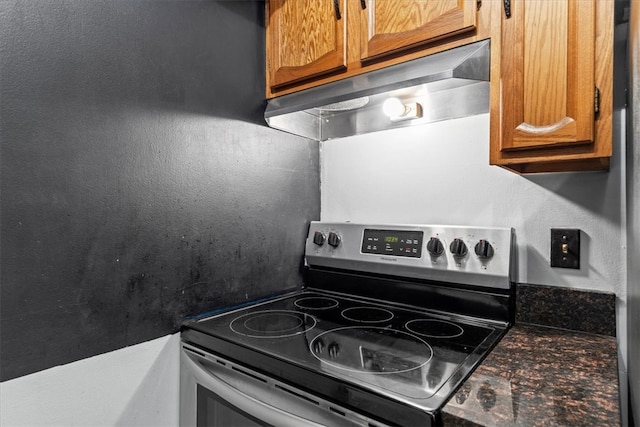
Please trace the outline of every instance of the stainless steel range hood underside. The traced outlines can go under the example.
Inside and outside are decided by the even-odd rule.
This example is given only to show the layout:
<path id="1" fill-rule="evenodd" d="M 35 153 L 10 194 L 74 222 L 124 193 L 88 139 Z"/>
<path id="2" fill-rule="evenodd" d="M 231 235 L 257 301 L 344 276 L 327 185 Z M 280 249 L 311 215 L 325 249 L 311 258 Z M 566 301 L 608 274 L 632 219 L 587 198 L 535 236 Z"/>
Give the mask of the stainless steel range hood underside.
<path id="1" fill-rule="evenodd" d="M 490 44 L 489 39 L 432 55 L 279 97 L 269 100 L 265 113 L 265 119 L 270 126 L 291 133 L 320 141 L 401 127 L 410 126 L 489 112 L 489 90 Z M 422 117 L 409 120 L 394 121 L 382 112 L 382 103 L 390 97 L 396 97 L 406 104 L 417 103 L 422 106 Z"/>

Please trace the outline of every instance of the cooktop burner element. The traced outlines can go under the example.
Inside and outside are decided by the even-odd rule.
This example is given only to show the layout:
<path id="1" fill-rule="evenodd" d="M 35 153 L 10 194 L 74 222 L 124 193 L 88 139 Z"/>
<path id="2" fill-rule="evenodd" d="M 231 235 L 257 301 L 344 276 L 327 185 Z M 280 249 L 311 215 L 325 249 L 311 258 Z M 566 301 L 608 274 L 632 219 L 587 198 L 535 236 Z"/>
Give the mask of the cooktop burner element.
<path id="1" fill-rule="evenodd" d="M 299 308 L 311 310 L 324 310 L 336 307 L 339 305 L 338 301 L 332 298 L 322 297 L 308 297 L 304 298 L 301 298 L 295 301 L 294 305 Z"/>
<path id="2" fill-rule="evenodd" d="M 182 339 L 186 344 L 222 357 L 297 388 L 307 395 L 334 402 L 375 422 L 369 425 L 430 425 L 438 422 L 440 409 L 507 331 L 513 319 L 513 233 L 512 229 L 418 225 L 375 225 L 311 222 L 305 251 L 307 274 L 304 289 L 210 317 L 192 321 L 183 326 Z M 478 242 L 492 250 L 475 251 Z"/>
<path id="3" fill-rule="evenodd" d="M 352 307 L 342 311 L 342 316 L 347 320 L 365 323 L 383 323 L 391 320 L 395 316 L 392 312 L 386 309 L 371 307 Z"/>
<path id="4" fill-rule="evenodd" d="M 230 322 L 229 326 L 232 331 L 241 335 L 254 338 L 280 338 L 289 337 L 304 333 L 313 328 L 316 324 L 315 318 L 304 313 L 286 310 L 267 310 L 246 314 L 238 317 Z"/>
<path id="5" fill-rule="evenodd" d="M 460 336 L 464 333 L 464 329 L 460 326 L 454 323 L 440 320 L 429 319 L 427 320 L 413 320 L 408 322 L 405 326 L 408 330 L 422 336 L 437 338 L 454 338 Z"/>

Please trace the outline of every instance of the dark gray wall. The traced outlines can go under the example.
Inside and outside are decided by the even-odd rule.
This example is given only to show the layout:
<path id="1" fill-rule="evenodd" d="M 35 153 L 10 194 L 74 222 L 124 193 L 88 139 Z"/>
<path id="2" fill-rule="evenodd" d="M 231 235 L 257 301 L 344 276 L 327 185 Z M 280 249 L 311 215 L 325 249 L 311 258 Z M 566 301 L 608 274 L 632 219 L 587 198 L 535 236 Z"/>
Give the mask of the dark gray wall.
<path id="1" fill-rule="evenodd" d="M 3 0 L 0 4 L 1 128 L 1 380 L 8 379 L 176 332 L 183 317 L 301 286 L 303 244 L 308 222 L 319 217 L 318 144 L 264 127 L 261 116 L 264 106 L 264 2 L 256 1 L 53 0 L 49 1 Z"/>

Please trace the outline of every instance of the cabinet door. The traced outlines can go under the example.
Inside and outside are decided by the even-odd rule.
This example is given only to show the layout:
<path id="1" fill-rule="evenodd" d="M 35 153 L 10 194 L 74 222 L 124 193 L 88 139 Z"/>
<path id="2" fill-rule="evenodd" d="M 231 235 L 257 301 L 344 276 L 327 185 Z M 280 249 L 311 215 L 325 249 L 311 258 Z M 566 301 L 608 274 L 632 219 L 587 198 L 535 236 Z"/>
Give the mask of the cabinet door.
<path id="1" fill-rule="evenodd" d="M 361 60 L 367 60 L 439 39 L 474 29 L 476 25 L 477 0 L 359 0 L 362 12 L 361 19 Z"/>
<path id="2" fill-rule="evenodd" d="M 272 89 L 346 68 L 346 0 L 269 0 L 267 21 L 267 56 L 269 75 L 269 82 Z"/>
<path id="3" fill-rule="evenodd" d="M 503 19 L 502 31 L 500 87 L 502 136 L 500 150 L 505 151 L 582 144 L 594 141 L 595 47 L 595 0 L 519 0 L 511 2 L 512 17 Z"/>

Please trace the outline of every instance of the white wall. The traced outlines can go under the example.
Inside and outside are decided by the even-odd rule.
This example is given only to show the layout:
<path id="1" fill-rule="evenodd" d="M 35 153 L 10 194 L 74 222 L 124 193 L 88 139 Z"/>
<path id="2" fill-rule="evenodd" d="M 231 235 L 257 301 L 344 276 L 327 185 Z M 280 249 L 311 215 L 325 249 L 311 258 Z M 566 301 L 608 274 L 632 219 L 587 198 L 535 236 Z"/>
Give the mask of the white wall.
<path id="1" fill-rule="evenodd" d="M 23 426 L 178 426 L 179 376 L 179 333 L 140 344 L 0 383 L 0 424 L 4 427 Z"/>
<path id="2" fill-rule="evenodd" d="M 489 119 L 488 114 L 416 127 L 377 133 L 323 142 L 321 148 L 322 221 L 430 223 L 490 226 L 510 226 L 515 228 L 519 247 L 518 282 L 555 285 L 620 293 L 624 291 L 624 250 L 622 180 L 622 169 L 619 159 L 614 157 L 611 172 L 549 174 L 521 176 L 488 164 Z M 549 263 L 549 240 L 551 227 L 580 228 L 583 232 L 581 270 L 550 268 Z"/>
<path id="3" fill-rule="evenodd" d="M 325 221 L 346 221 L 372 223 L 415 223 L 513 227 L 516 232 L 518 248 L 518 282 L 613 292 L 618 300 L 618 334 L 623 364 L 626 351 L 626 243 L 624 205 L 623 112 L 615 114 L 614 137 L 614 154 L 610 171 L 532 175 L 521 176 L 489 164 L 489 114 L 407 128 L 327 141 L 321 144 L 321 218 Z M 581 266 L 579 270 L 551 268 L 549 264 L 550 242 L 550 229 L 557 227 L 581 229 Z"/>

